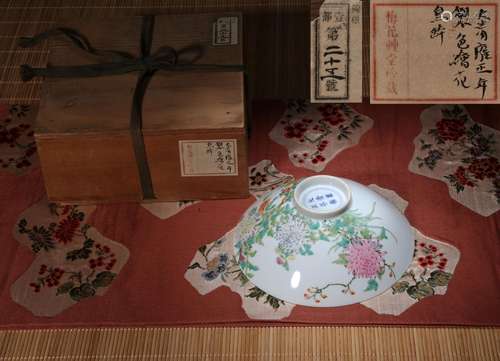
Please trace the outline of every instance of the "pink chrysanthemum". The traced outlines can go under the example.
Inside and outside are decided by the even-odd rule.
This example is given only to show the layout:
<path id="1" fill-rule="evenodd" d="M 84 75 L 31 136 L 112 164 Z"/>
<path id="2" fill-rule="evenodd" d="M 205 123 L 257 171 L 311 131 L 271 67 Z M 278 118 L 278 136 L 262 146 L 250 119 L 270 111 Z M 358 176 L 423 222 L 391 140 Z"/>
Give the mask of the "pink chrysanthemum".
<path id="1" fill-rule="evenodd" d="M 376 241 L 364 239 L 350 244 L 347 249 L 347 253 L 346 258 L 348 262 L 347 264 L 347 268 L 350 273 L 360 278 L 370 278 L 375 277 L 383 262 L 382 255 L 377 250 L 377 245 Z"/>

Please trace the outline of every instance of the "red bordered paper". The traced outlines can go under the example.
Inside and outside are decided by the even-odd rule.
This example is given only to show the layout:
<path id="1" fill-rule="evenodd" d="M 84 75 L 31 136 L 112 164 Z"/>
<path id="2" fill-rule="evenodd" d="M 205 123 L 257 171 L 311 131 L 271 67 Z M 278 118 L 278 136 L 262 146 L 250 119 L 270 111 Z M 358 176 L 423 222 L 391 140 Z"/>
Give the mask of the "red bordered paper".
<path id="1" fill-rule="evenodd" d="M 430 1 L 406 2 L 391 0 L 376 0 L 371 2 L 371 79 L 370 94 L 372 103 L 499 103 L 500 86 L 498 76 L 499 61 L 498 12 L 500 8 L 500 0 L 482 1 Z"/>

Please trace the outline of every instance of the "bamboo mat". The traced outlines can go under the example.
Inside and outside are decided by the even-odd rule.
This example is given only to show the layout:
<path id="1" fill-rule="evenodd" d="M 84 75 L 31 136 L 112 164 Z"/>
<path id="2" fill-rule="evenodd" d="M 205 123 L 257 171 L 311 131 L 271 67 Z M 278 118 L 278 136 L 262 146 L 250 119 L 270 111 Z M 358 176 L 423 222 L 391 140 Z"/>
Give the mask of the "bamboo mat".
<path id="1" fill-rule="evenodd" d="M 67 0 L 0 0 L 0 99 L 8 99 L 12 101 L 37 101 L 40 82 L 36 80 L 28 83 L 21 83 L 18 74 L 18 65 L 25 63 L 43 66 L 47 58 L 47 50 L 46 46 L 28 50 L 19 50 L 16 46 L 16 39 L 20 36 L 33 34 L 44 30 L 54 25 L 57 19 L 76 17 L 88 17 L 141 15 L 148 12 L 167 13 L 222 11 L 242 11 L 245 16 L 245 53 L 247 68 L 250 75 L 250 91 L 253 96 L 262 97 L 309 97 L 309 31 L 310 11 L 317 13 L 322 0 L 207 0 L 203 1 L 191 0 Z M 369 2 L 365 0 L 363 14 L 364 33 L 363 38 L 363 97 L 369 97 Z"/>
<path id="2" fill-rule="evenodd" d="M 228 11 L 241 11 L 244 15 L 244 25 L 245 29 L 243 43 L 250 84 L 249 88 L 251 96 L 273 98 L 280 97 L 306 97 L 309 92 L 309 0 L 248 0 L 242 1 L 228 0 L 49 0 L 0 0 L 0 99 L 29 102 L 38 100 L 40 82 L 36 80 L 23 84 L 19 77 L 19 65 L 26 63 L 38 66 L 44 66 L 47 59 L 47 45 L 23 51 L 17 47 L 17 40 L 20 36 L 38 33 L 54 26 L 57 20 L 68 18 L 142 15 L 148 13 L 182 13 Z"/>
<path id="3" fill-rule="evenodd" d="M 85 329 L 0 331 L 0 361 L 15 360 L 170 360 L 329 360 L 385 360 L 500 360 L 500 329 L 482 328 L 340 327 L 255 327 L 249 328 L 221 327 L 217 328 L 143 328 Z M 263 81 L 254 83 L 254 94 L 259 95 L 274 95 L 291 96 L 307 90 L 309 82 L 308 73 L 302 74 L 296 70 L 308 65 L 308 56 L 301 57 L 296 54 L 308 54 L 309 0 L 243 1 L 229 0 L 183 1 L 147 0 L 40 0 L 0 0 L 0 100 L 15 102 L 37 102 L 40 80 L 22 84 L 18 76 L 18 65 L 26 63 L 41 67 L 46 63 L 47 47 L 42 47 L 21 51 L 16 48 L 16 40 L 19 36 L 37 33 L 52 26 L 59 17 L 76 16 L 98 16 L 103 14 L 138 15 L 151 10 L 166 12 L 229 10 L 242 10 L 255 30 L 246 37 L 248 65 Z M 266 57 L 252 56 L 258 47 L 265 50 Z M 260 58 L 272 59 L 267 62 Z"/>
<path id="4" fill-rule="evenodd" d="M 151 360 L 277 360 L 317 361 L 326 360 L 353 361 L 392 361 L 471 360 L 500 361 L 500 329 L 420 328 L 341 327 L 222 328 L 194 328 L 96 329 L 38 330 L 0 332 L 0 361 L 17 360 Z"/>

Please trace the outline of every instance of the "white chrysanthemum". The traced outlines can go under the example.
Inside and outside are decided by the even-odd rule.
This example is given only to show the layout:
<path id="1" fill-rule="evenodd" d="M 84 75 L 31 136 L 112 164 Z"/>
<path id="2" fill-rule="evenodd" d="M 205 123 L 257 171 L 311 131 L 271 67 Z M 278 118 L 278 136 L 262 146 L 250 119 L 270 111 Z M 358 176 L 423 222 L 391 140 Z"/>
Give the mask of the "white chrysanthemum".
<path id="1" fill-rule="evenodd" d="M 298 252 L 304 241 L 304 235 L 306 231 L 306 225 L 300 220 L 295 219 L 279 227 L 276 233 L 275 238 L 278 242 L 278 247 L 284 255 L 290 255 L 295 254 Z"/>

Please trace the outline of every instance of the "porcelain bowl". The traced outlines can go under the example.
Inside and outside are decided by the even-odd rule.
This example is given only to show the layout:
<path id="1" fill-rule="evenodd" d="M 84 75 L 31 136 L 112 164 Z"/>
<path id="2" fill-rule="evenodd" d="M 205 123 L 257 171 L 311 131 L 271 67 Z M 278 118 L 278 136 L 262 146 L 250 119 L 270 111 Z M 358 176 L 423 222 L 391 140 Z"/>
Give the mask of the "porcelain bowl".
<path id="1" fill-rule="evenodd" d="M 274 297 L 295 304 L 319 307 L 331 307 L 358 303 L 378 295 L 390 288 L 401 277 L 412 261 L 414 249 L 414 231 L 405 217 L 393 204 L 367 187 L 351 180 L 329 176 L 320 175 L 289 183 L 269 193 L 252 205 L 246 212 L 234 231 L 236 253 L 241 270 L 253 284 Z"/>

